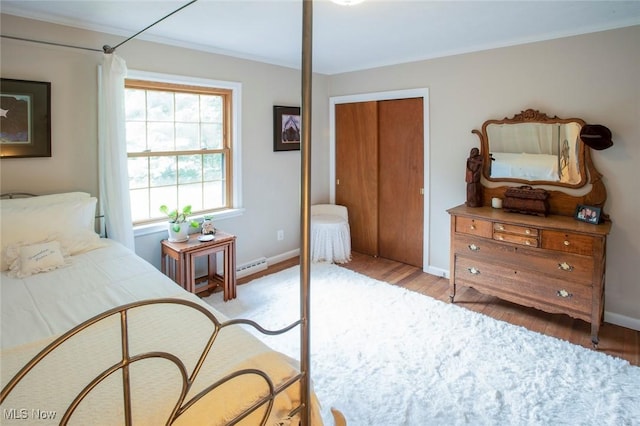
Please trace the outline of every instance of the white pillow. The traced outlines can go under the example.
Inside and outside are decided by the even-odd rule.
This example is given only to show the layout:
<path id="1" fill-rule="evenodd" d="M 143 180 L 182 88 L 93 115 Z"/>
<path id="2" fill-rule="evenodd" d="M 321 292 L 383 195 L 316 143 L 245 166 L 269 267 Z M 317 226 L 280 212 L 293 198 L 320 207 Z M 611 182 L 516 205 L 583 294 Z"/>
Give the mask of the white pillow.
<path id="1" fill-rule="evenodd" d="M 5 254 L 7 247 L 17 244 L 26 245 L 55 240 L 59 241 L 63 249 L 72 255 L 104 246 L 104 244 L 94 230 L 97 199 L 93 197 L 64 201 L 49 205 L 9 207 L 3 205 L 0 211 L 1 215 L 0 226 L 0 241 L 2 252 L 2 262 L 0 270 L 7 270 L 9 266 L 5 260 Z"/>
<path id="2" fill-rule="evenodd" d="M 66 264 L 59 241 L 51 241 L 49 242 L 17 247 L 12 245 L 7 251 L 7 260 L 10 265 L 10 270 L 9 275 L 13 277 L 24 278 L 36 273 L 49 271 L 60 267 Z"/>
<path id="3" fill-rule="evenodd" d="M 91 194 L 84 192 L 69 192 L 65 193 L 52 194 L 39 196 L 8 199 L 0 199 L 0 207 L 24 207 L 43 206 L 62 202 L 71 201 L 89 198 Z"/>

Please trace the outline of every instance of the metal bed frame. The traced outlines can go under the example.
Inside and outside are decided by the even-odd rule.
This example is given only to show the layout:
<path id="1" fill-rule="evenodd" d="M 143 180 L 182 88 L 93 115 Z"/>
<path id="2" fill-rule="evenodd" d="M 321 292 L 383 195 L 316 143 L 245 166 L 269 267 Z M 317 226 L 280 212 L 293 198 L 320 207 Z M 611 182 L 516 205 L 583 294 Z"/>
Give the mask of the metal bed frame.
<path id="1" fill-rule="evenodd" d="M 133 424 L 132 415 L 132 393 L 129 368 L 136 363 L 151 359 L 161 358 L 173 363 L 180 373 L 182 380 L 181 393 L 165 423 L 170 425 L 210 392 L 233 379 L 245 375 L 252 375 L 262 379 L 269 390 L 265 395 L 253 402 L 249 407 L 226 424 L 235 425 L 266 404 L 266 409 L 259 425 L 265 425 L 271 412 L 276 396 L 300 380 L 304 373 L 299 373 L 276 386 L 267 373 L 257 369 L 241 369 L 228 374 L 208 386 L 190 399 L 186 398 L 215 342 L 219 334 L 224 328 L 242 324 L 251 326 L 266 335 L 275 335 L 284 333 L 301 324 L 299 320 L 279 330 L 270 331 L 263 328 L 255 322 L 247 319 L 234 319 L 222 322 L 208 309 L 192 301 L 180 299 L 166 298 L 140 301 L 113 308 L 95 316 L 66 332 L 44 348 L 17 372 L 2 390 L 0 396 L 2 404 L 12 391 L 26 377 L 51 353 L 80 333 L 114 316 L 119 316 L 121 359 L 112 365 L 104 366 L 100 373 L 77 394 L 60 419 L 60 425 L 67 425 L 79 405 L 93 390 L 111 376 L 120 373 L 123 387 L 124 424 L 128 426 Z M 198 311 L 213 324 L 213 330 L 194 368 L 190 374 L 182 359 L 169 352 L 154 351 L 131 355 L 129 348 L 129 316 L 132 311 L 148 306 L 154 307 L 165 304 L 171 304 Z M 293 416 L 301 412 L 303 408 L 300 404 L 290 412 L 288 416 Z"/>

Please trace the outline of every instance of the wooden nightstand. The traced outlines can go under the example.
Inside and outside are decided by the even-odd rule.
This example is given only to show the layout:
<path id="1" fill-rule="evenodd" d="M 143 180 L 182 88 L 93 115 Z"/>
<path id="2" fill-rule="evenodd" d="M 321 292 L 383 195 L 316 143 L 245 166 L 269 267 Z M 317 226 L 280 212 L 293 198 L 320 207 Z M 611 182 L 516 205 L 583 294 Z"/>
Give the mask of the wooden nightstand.
<path id="1" fill-rule="evenodd" d="M 162 240 L 162 272 L 171 278 L 188 291 L 198 294 L 204 292 L 209 292 L 218 286 L 222 287 L 225 301 L 236 298 L 236 279 L 235 236 L 217 230 L 214 240 L 202 242 L 198 240 L 199 234 L 192 234 L 187 242 L 170 242 L 166 240 Z M 195 277 L 195 259 L 201 256 L 208 256 L 207 275 L 202 277 Z M 222 276 L 217 273 L 216 253 L 223 252 L 223 272 Z M 206 278 L 206 284 L 196 286 L 196 282 Z"/>

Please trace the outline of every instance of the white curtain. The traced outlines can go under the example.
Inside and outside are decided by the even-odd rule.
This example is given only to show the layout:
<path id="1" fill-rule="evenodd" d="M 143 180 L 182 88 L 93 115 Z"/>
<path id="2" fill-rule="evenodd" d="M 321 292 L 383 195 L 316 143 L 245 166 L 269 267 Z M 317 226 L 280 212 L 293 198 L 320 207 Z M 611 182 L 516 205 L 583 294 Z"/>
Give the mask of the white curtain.
<path id="1" fill-rule="evenodd" d="M 125 130 L 124 80 L 127 72 L 126 64 L 123 59 L 113 54 L 104 54 L 102 65 L 99 70 L 99 110 L 98 131 L 100 204 L 105 217 L 106 231 L 108 237 L 119 242 L 134 251 L 135 245 L 130 208 Z"/>

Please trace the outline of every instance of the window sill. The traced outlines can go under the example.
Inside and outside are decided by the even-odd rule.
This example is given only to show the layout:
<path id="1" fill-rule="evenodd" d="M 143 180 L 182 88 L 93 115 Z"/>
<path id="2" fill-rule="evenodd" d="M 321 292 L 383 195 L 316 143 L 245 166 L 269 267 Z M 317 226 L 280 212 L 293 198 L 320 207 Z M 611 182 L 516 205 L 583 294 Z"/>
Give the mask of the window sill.
<path id="1" fill-rule="evenodd" d="M 166 232 L 167 228 L 166 221 L 162 221 L 154 223 L 134 226 L 134 237 L 142 236 L 162 232 Z M 207 217 L 211 217 L 215 224 L 218 221 L 235 217 L 239 217 L 243 214 L 244 210 L 243 208 L 235 208 L 213 213 L 206 214 Z M 196 216 L 192 216 L 191 218 L 201 223 L 205 215 L 198 215 Z"/>

